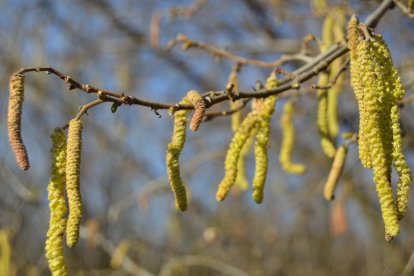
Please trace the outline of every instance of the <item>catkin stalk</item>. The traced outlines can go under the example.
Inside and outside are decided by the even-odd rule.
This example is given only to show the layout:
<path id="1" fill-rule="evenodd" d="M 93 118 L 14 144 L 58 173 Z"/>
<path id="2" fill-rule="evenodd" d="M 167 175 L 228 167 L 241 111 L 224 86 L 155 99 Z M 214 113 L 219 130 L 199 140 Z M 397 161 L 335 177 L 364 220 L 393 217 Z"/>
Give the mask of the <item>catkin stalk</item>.
<path id="1" fill-rule="evenodd" d="M 67 210 L 65 196 L 66 168 L 66 139 L 64 129 L 56 128 L 51 136 L 52 148 L 51 146 L 52 160 L 51 176 L 48 188 L 48 194 L 50 213 L 49 229 L 47 233 L 47 237 L 45 249 L 49 267 L 52 275 L 67 275 L 67 270 L 63 254 L 63 238 L 66 228 L 66 217 Z"/>
<path id="2" fill-rule="evenodd" d="M 11 76 L 9 86 L 10 93 L 9 97 L 8 112 L 8 135 L 10 143 L 16 158 L 17 163 L 22 170 L 28 170 L 30 166 L 27 152 L 21 134 L 21 125 L 22 109 L 24 98 L 24 79 L 25 79 L 23 74 L 16 73 Z"/>
<path id="3" fill-rule="evenodd" d="M 82 214 L 82 206 L 80 188 L 80 167 L 81 157 L 82 135 L 82 123 L 80 120 L 72 119 L 69 123 L 67 146 L 66 176 L 66 187 L 69 209 L 69 213 L 66 230 L 66 241 L 68 246 L 72 247 L 77 243 L 79 236 L 79 231 Z"/>

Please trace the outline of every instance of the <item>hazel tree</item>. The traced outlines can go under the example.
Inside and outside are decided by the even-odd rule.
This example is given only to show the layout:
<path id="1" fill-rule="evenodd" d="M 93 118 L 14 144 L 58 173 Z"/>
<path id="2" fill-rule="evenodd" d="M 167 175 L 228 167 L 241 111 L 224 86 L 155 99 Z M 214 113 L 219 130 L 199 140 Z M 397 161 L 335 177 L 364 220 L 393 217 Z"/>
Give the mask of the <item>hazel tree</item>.
<path id="1" fill-rule="evenodd" d="M 269 168 L 269 155 L 276 154 L 268 151 L 268 144 L 271 139 L 271 124 L 278 101 L 283 104 L 283 113 L 279 120 L 282 131 L 279 159 L 280 167 L 288 174 L 304 174 L 307 166 L 292 156 L 295 152 L 295 137 L 300 132 L 295 129 L 294 120 L 300 120 L 295 108 L 296 100 L 316 93 L 317 103 L 315 128 L 320 142 L 320 149 L 332 164 L 321 193 L 327 201 L 333 200 L 350 150 L 358 149 L 361 166 L 373 172 L 372 181 L 375 185 L 382 214 L 385 239 L 389 242 L 400 233 L 400 222 L 407 213 L 410 186 L 412 181 L 411 170 L 403 151 L 400 121 L 400 110 L 405 100 L 405 90 L 385 39 L 374 30 L 385 14 L 396 5 L 406 15 L 414 18 L 413 1 L 400 1 L 384 0 L 360 23 L 357 14 L 352 14 L 346 6 L 340 5 L 328 10 L 325 1 L 313 1 L 315 12 L 324 15 L 320 38 L 310 35 L 304 37 L 300 51 L 294 54 L 286 54 L 272 62 L 242 57 L 228 50 L 195 40 L 181 34 L 167 44 L 169 49 L 181 45 L 184 50 L 196 49 L 207 52 L 217 58 L 227 59 L 234 63 L 233 69 L 229 72 L 228 83 L 222 90 L 204 91 L 189 90 L 181 92 L 182 99 L 177 103 L 158 102 L 133 96 L 127 92 L 117 92 L 82 82 L 53 67 L 29 67 L 20 69 L 11 75 L 9 84 L 8 125 L 9 141 L 19 167 L 23 170 L 28 170 L 30 166 L 29 160 L 35 160 L 24 142 L 24 130 L 21 123 L 24 110 L 25 76 L 43 72 L 58 78 L 71 90 L 95 96 L 93 100 L 82 106 L 66 125 L 58 126 L 51 135 L 51 176 L 48 188 L 50 213 L 50 223 L 45 247 L 49 268 L 53 275 L 67 275 L 63 251 L 64 235 L 68 247 L 74 247 L 78 240 L 82 215 L 81 174 L 80 165 L 82 153 L 82 130 L 89 127 L 83 120 L 88 111 L 102 105 L 110 106 L 109 110 L 116 116 L 119 109 L 137 108 L 149 108 L 158 115 L 165 110 L 172 118 L 173 131 L 170 142 L 166 147 L 165 165 L 176 208 L 182 212 L 190 208 L 187 180 L 182 176 L 180 165 L 180 155 L 186 143 L 207 122 L 230 116 L 233 136 L 228 142 L 228 149 L 224 161 L 221 182 L 217 184 L 216 200 L 220 202 L 229 197 L 234 185 L 245 191 L 251 185 L 253 200 L 259 204 L 265 201 L 267 176 Z M 359 114 L 359 130 L 354 133 L 341 131 L 338 112 L 338 98 L 345 85 L 350 85 L 353 89 Z M 239 71 L 246 66 L 265 68 L 264 83 L 258 82 L 253 90 L 245 91 L 239 88 Z M 154 48 L 160 47 L 158 39 L 160 14 L 156 15 L 151 26 L 151 43 Z M 254 153 L 255 167 L 253 179 L 247 178 L 245 159 L 249 152 Z M 198 1 L 192 8 L 180 12 L 192 14 L 205 5 L 205 1 Z M 310 80 L 314 82 L 308 94 L 300 92 Z M 391 181 L 392 167 L 396 171 L 399 181 Z M 317 53 L 311 53 L 312 44 L 317 46 Z M 349 81 L 345 76 L 349 70 L 350 76 Z M 292 69 L 291 63 L 300 65 Z M 382 224 L 378 217 L 378 227 Z"/>

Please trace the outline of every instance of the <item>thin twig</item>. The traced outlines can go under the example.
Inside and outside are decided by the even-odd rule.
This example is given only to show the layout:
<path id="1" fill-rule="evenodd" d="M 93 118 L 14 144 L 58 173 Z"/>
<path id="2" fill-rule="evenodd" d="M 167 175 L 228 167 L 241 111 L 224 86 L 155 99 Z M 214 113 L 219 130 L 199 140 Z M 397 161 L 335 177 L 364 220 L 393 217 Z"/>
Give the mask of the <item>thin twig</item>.
<path id="1" fill-rule="evenodd" d="M 188 7 L 173 7 L 165 11 L 159 11 L 155 12 L 151 19 L 150 28 L 150 41 L 151 47 L 157 49 L 159 46 L 159 41 L 160 23 L 162 18 L 167 16 L 172 17 L 179 17 L 177 16 L 183 17 L 187 19 L 190 19 L 198 13 L 203 7 L 207 2 L 207 0 L 197 0 L 194 4 Z"/>
<path id="2" fill-rule="evenodd" d="M 404 13 L 412 19 L 414 19 L 414 12 L 408 7 L 401 2 L 397 0 L 394 0 L 394 2 L 403 13 Z"/>
<path id="3" fill-rule="evenodd" d="M 226 116 L 227 116 L 231 115 L 243 109 L 247 104 L 250 100 L 251 99 L 244 99 L 241 101 L 241 105 L 236 108 L 228 110 L 223 111 L 213 112 L 206 113 L 204 117 L 203 122 L 206 122 L 211 120 L 217 117 Z"/>
<path id="4" fill-rule="evenodd" d="M 338 71 L 333 78 L 329 81 L 327 85 L 322 86 L 315 84 L 317 85 L 311 85 L 312 89 L 323 89 L 323 90 L 331 88 L 334 84 L 335 85 L 341 74 L 345 72 L 349 66 L 350 60 L 348 57 L 344 63 L 343 63 Z"/>
<path id="5" fill-rule="evenodd" d="M 220 48 L 204 43 L 193 40 L 189 38 L 183 34 L 179 34 L 174 40 L 170 41 L 168 46 L 168 50 L 172 49 L 175 45 L 179 44 L 183 44 L 183 49 L 196 48 L 206 51 L 211 54 L 215 57 L 223 57 L 231 60 L 237 63 L 244 65 L 251 65 L 259 67 L 268 68 L 272 68 L 280 66 L 288 62 L 295 61 L 309 62 L 313 59 L 301 51 L 301 52 L 295 54 L 283 55 L 277 60 L 273 62 L 267 62 L 260 60 L 254 59 L 250 59 L 239 56 L 227 50 Z"/>

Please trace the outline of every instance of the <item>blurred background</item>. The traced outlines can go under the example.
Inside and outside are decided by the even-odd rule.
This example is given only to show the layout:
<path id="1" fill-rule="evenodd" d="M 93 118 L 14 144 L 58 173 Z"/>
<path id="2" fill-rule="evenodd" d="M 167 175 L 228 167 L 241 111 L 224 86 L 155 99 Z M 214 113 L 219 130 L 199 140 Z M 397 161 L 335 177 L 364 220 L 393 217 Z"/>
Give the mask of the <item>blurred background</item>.
<path id="1" fill-rule="evenodd" d="M 407 275 L 414 271 L 414 213 L 412 193 L 409 211 L 401 223 L 401 235 L 390 243 L 385 242 L 382 218 L 371 172 L 361 168 L 356 145 L 351 146 L 335 200 L 327 203 L 321 193 L 332 162 L 322 152 L 316 125 L 317 98 L 310 86 L 317 82 L 315 78 L 302 86 L 296 105 L 295 122 L 297 134 L 293 160 L 306 164 L 307 172 L 300 176 L 283 173 L 278 160 L 281 138 L 279 119 L 285 98 L 279 101 L 273 118 L 269 151 L 269 169 L 263 205 L 256 205 L 251 198 L 251 189 L 245 191 L 235 188 L 224 202 L 216 203 L 215 192 L 224 172 L 224 157 L 232 134 L 229 117 L 220 117 L 203 124 L 196 133 L 188 133 L 187 142 L 180 159 L 182 175 L 192 195 L 187 212 L 175 211 L 173 196 L 166 178 L 165 153 L 172 133 L 172 118 L 164 111 L 159 111 L 161 118 L 148 108 L 137 106 L 121 106 L 115 114 L 111 113 L 110 104 L 99 105 L 83 117 L 84 127 L 81 172 L 81 187 L 84 210 L 80 241 L 74 249 L 65 248 L 65 258 L 71 275 L 195 275 Z M 42 73 L 27 73 L 23 121 L 23 136 L 32 166 L 28 172 L 19 171 L 8 143 L 6 122 L 9 75 L 23 67 L 51 66 L 83 83 L 154 101 L 178 102 L 190 88 L 200 91 L 223 90 L 234 62 L 218 58 L 198 49 L 183 50 L 178 46 L 166 52 L 167 43 L 181 33 L 192 39 L 227 49 L 244 57 L 273 61 L 282 55 L 299 52 L 304 35 L 311 34 L 320 37 L 323 16 L 314 1 L 250 0 L 121 1 L 109 0 L 38 1 L 4 0 L 0 2 L 0 134 L 0 235 L 2 242 L 2 267 L 10 266 L 10 275 L 49 275 L 44 249 L 49 216 L 47 186 L 50 174 L 49 135 L 55 127 L 64 125 L 75 116 L 80 106 L 97 97 L 71 89 L 55 76 Z M 396 7 L 383 17 L 376 30 L 383 35 L 393 54 L 409 97 L 414 85 L 414 23 Z M 339 98 L 340 132 L 358 131 L 357 105 L 348 80 Z M 410 166 L 414 167 L 414 109 L 410 102 L 401 111 L 405 151 Z M 328 10 L 340 4 L 350 14 L 357 13 L 362 20 L 379 5 L 380 1 L 329 1 Z M 243 66 L 239 78 L 241 91 L 251 91 L 257 80 L 265 80 L 272 69 Z M 247 174 L 251 180 L 254 170 L 254 155 L 247 157 Z M 213 110 L 227 110 L 228 102 L 214 106 Z M 285 70 L 292 71 L 301 64 L 291 63 Z"/>

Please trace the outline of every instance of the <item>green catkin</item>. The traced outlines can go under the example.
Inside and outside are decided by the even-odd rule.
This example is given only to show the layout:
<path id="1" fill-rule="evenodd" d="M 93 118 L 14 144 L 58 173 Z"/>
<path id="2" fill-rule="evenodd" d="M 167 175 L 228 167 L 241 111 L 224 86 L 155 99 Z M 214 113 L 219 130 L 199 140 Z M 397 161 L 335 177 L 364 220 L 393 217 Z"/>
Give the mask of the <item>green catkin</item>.
<path id="1" fill-rule="evenodd" d="M 235 180 L 235 185 L 243 191 L 248 189 L 248 182 L 245 169 L 245 159 L 249 152 L 252 146 L 254 138 L 250 136 L 249 138 L 243 147 L 239 157 L 236 181 Z M 235 86 L 233 88 L 233 93 L 238 93 L 239 89 L 238 80 L 238 74 L 241 68 L 240 64 L 235 64 L 231 71 L 230 76 L 229 74 L 228 82 Z M 241 111 L 236 111 L 231 116 L 231 127 L 234 134 L 237 131 L 240 125 L 241 121 L 241 115 L 242 117 Z M 240 101 L 230 101 L 230 109 L 236 109 L 240 107 Z"/>
<path id="2" fill-rule="evenodd" d="M 327 180 L 325 183 L 324 190 L 324 198 L 329 201 L 334 199 L 334 192 L 338 183 L 343 170 L 347 154 L 348 151 L 347 146 L 343 145 L 337 149 Z"/>
<path id="3" fill-rule="evenodd" d="M 184 146 L 186 138 L 187 115 L 191 110 L 179 110 L 174 113 L 174 128 L 172 138 L 170 144 L 169 142 L 166 158 L 167 173 L 171 188 L 174 194 L 175 200 L 175 204 L 176 208 L 184 212 L 187 208 L 188 203 L 186 190 L 181 178 L 180 172 L 179 161 L 179 157 L 182 150 Z M 191 103 L 186 96 L 180 103 L 181 104 L 186 105 Z"/>
<path id="4" fill-rule="evenodd" d="M 306 171 L 306 167 L 302 164 L 293 163 L 291 159 L 292 157 L 292 152 L 295 140 L 295 132 L 293 124 L 294 105 L 292 100 L 288 100 L 285 104 L 283 108 L 283 113 L 280 119 L 281 129 L 282 127 L 282 144 L 279 157 L 279 160 L 282 167 L 286 172 L 294 174 L 301 174 Z"/>
<path id="5" fill-rule="evenodd" d="M 60 128 L 56 128 L 51 136 L 51 141 L 52 145 L 51 150 L 52 158 L 51 177 L 48 186 L 48 194 L 50 213 L 50 220 L 45 249 L 50 271 L 51 271 L 52 275 L 67 275 L 67 269 L 64 261 L 63 250 L 63 238 L 66 228 L 66 217 L 67 210 L 65 196 L 66 168 L 66 139 L 64 130 Z"/>
<path id="6" fill-rule="evenodd" d="M 393 105 L 391 109 L 391 116 L 393 139 L 393 156 L 394 166 L 397 172 L 399 179 L 397 186 L 397 214 L 400 221 L 404 216 L 407 210 L 408 206 L 409 191 L 412 179 L 411 171 L 407 163 L 402 150 L 402 140 L 401 136 L 400 123 L 399 104 L 405 95 L 405 91 L 398 76 L 398 72 L 396 68 L 392 64 L 390 72 L 390 75 L 393 81 L 394 86 L 393 89 L 393 94 L 394 100 Z M 384 47 L 386 52 L 389 52 L 387 48 Z M 389 53 L 389 55 L 391 60 L 391 55 Z M 390 59 L 390 64 L 392 62 Z"/>
<path id="7" fill-rule="evenodd" d="M 357 46 L 359 42 L 359 32 L 358 27 L 359 23 L 357 18 L 354 14 L 350 20 L 348 24 L 348 46 L 350 49 L 350 65 L 351 85 L 354 91 L 357 101 L 359 110 L 360 118 L 359 126 L 358 143 L 359 157 L 363 166 L 368 169 L 372 169 L 372 164 L 369 149 L 369 143 L 367 135 L 366 126 L 367 126 L 366 122 L 369 115 L 365 112 L 363 97 L 364 99 L 364 91 L 363 93 L 364 81 L 360 73 L 362 69 L 360 64 L 358 63 Z"/>
<path id="8" fill-rule="evenodd" d="M 381 36 L 374 33 L 368 34 L 365 40 L 358 40 L 358 24 L 354 16 L 349 25 L 349 44 L 351 51 L 351 82 L 358 102 L 360 113 L 360 131 L 359 136 L 360 158 L 364 166 L 372 167 L 382 212 L 383 219 L 385 226 L 386 240 L 390 240 L 399 233 L 398 220 L 402 218 L 406 212 L 408 200 L 408 190 L 411 183 L 411 172 L 402 153 L 398 104 L 404 94 L 397 71 L 393 65 L 390 52 Z M 391 170 L 393 162 L 400 179 L 397 188 L 397 206 L 395 206 L 391 185 Z M 365 33 L 370 32 L 366 28 Z"/>
<path id="9" fill-rule="evenodd" d="M 69 212 L 66 230 L 66 242 L 69 247 L 73 247 L 77 243 L 79 236 L 79 231 L 82 214 L 82 206 L 80 188 L 80 166 L 81 158 L 82 136 L 82 121 L 73 118 L 69 123 L 67 146 L 67 150 L 66 154 L 67 158 L 66 163 L 66 188 L 69 208 Z"/>
<path id="10" fill-rule="evenodd" d="M 22 109 L 24 98 L 24 82 L 25 78 L 23 74 L 17 73 L 11 76 L 9 84 L 9 91 L 10 89 L 8 108 L 8 133 L 9 141 L 15 155 L 17 163 L 22 170 L 28 170 L 30 166 L 27 151 L 22 138 L 21 133 L 21 125 Z"/>
<path id="11" fill-rule="evenodd" d="M 335 154 L 336 148 L 332 139 L 329 134 L 327 119 L 328 95 L 327 97 L 328 89 L 320 89 L 317 94 L 318 99 L 317 120 L 318 131 L 321 138 L 321 146 L 326 156 L 330 158 L 333 158 Z M 327 72 L 323 72 L 319 75 L 318 84 L 320 86 L 324 86 L 328 84 L 329 79 L 329 75 Z"/>
<path id="12" fill-rule="evenodd" d="M 408 204 L 409 191 L 412 180 L 411 170 L 409 168 L 402 151 L 402 143 L 400 131 L 399 118 L 399 112 L 398 105 L 394 105 L 391 110 L 391 114 L 393 134 L 393 154 L 394 166 L 397 172 L 399 177 L 399 181 L 397 185 L 397 212 L 399 220 L 403 218 L 407 210 Z"/>
<path id="13" fill-rule="evenodd" d="M 206 105 L 204 99 L 198 92 L 194 90 L 190 90 L 187 94 L 187 97 L 194 107 L 194 113 L 190 122 L 190 130 L 192 131 L 196 131 L 201 123 L 206 109 Z"/>
<path id="14" fill-rule="evenodd" d="M 217 201 L 223 201 L 226 197 L 234 183 L 235 183 L 238 172 L 238 163 L 242 149 L 245 144 L 256 128 L 259 123 L 259 119 L 257 114 L 254 112 L 250 112 L 245 118 L 238 129 L 235 133 L 232 139 L 227 152 L 225 160 L 225 175 L 220 183 L 217 191 L 216 196 Z"/>
<path id="15" fill-rule="evenodd" d="M 256 103 L 256 109 L 259 116 L 259 121 L 257 133 L 255 137 L 255 161 L 256 163 L 255 172 L 253 180 L 253 188 L 252 197 L 256 203 L 260 203 L 263 201 L 264 187 L 267 175 L 268 163 L 267 145 L 269 140 L 270 131 L 271 117 L 275 109 L 275 107 L 277 96 L 270 96 L 266 98 L 257 102 Z M 273 72 L 266 82 L 266 89 L 273 89 L 277 87 L 278 81 L 275 74 Z"/>

